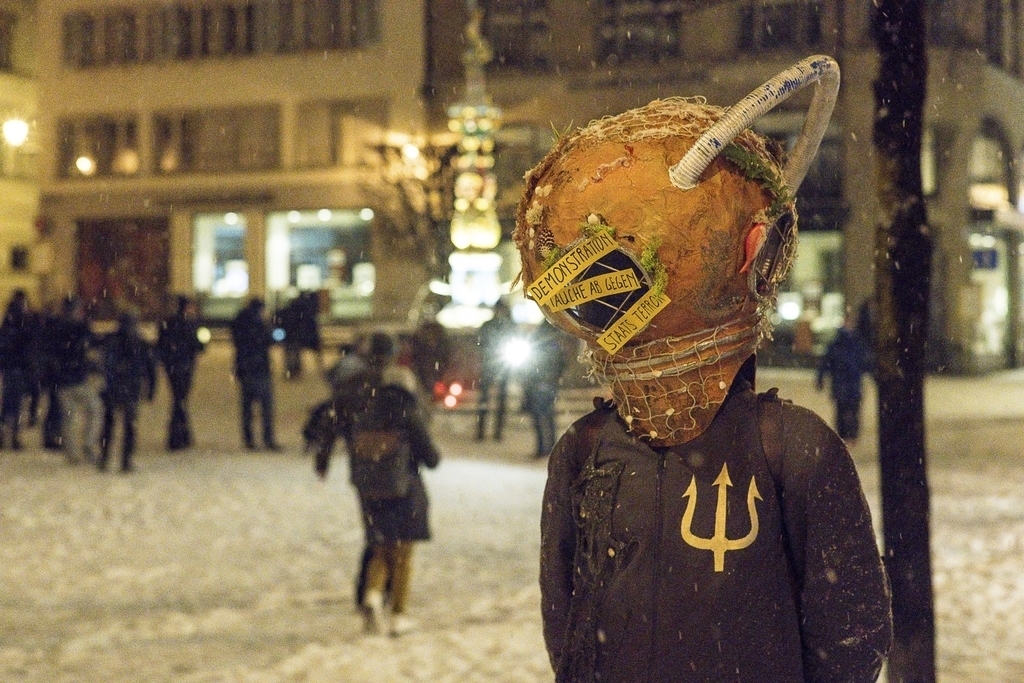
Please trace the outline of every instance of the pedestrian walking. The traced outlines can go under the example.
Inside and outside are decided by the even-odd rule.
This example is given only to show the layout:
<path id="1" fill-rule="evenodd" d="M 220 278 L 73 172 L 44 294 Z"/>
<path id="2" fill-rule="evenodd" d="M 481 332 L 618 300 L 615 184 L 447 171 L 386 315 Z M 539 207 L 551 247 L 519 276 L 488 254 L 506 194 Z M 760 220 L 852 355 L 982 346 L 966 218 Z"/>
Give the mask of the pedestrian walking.
<path id="1" fill-rule="evenodd" d="M 565 354 L 560 339 L 561 333 L 545 320 L 539 325 L 530 338 L 530 354 L 525 368 L 520 369 L 525 411 L 531 415 L 536 437 L 536 458 L 542 458 L 547 456 L 555 443 L 557 430 L 555 408 L 561 377 L 567 364 Z"/>
<path id="2" fill-rule="evenodd" d="M 350 457 L 350 479 L 359 497 L 367 546 L 357 580 L 357 589 L 369 633 L 400 635 L 416 627 L 407 612 L 411 580 L 414 543 L 430 539 L 428 496 L 420 472 L 421 467 L 435 468 L 441 458 L 431 439 L 418 404 L 415 378 L 410 369 L 394 364 L 395 344 L 388 334 L 376 333 L 370 339 L 365 370 L 352 378 L 335 403 L 337 435 L 342 436 Z M 334 438 L 320 443 L 315 460 L 317 475 L 326 478 Z"/>
<path id="3" fill-rule="evenodd" d="M 94 464 L 98 461 L 100 440 L 103 423 L 103 404 L 100 394 L 104 386 L 103 372 L 98 355 L 98 339 L 90 329 L 81 299 L 71 296 L 64 301 L 61 315 L 47 331 L 46 346 L 51 359 L 52 380 L 55 387 L 61 412 L 62 442 L 68 461 L 73 464 L 86 460 Z"/>
<path id="4" fill-rule="evenodd" d="M 176 302 L 176 312 L 162 321 L 156 347 L 157 358 L 164 368 L 171 391 L 171 409 L 166 446 L 169 451 L 189 448 L 195 442 L 190 420 L 188 402 L 193 382 L 197 358 L 205 349 L 205 344 L 199 337 L 198 309 L 194 301 L 186 296 L 178 296 Z"/>
<path id="5" fill-rule="evenodd" d="M 114 435 L 115 422 L 120 418 L 121 426 L 121 452 L 120 471 L 126 473 L 134 470 L 133 457 L 137 443 L 136 428 L 139 401 L 144 397 L 149 401 L 153 401 L 156 381 L 156 363 L 153 348 L 139 335 L 137 315 L 126 312 L 119 316 L 118 329 L 104 339 L 101 345 L 105 384 L 102 396 L 104 407 L 103 427 L 100 444 L 100 455 L 97 466 L 100 471 L 106 470 Z"/>
<path id="6" fill-rule="evenodd" d="M 26 292 L 16 289 L 9 303 L 0 327 L 0 371 L 3 385 L 0 400 L 0 448 L 10 447 L 14 450 L 21 450 L 23 446 L 21 439 L 21 419 L 25 398 L 31 395 L 36 374 L 36 360 L 39 332 L 37 319 L 29 309 Z"/>
<path id="7" fill-rule="evenodd" d="M 830 380 L 832 400 L 835 408 L 835 421 L 837 434 L 848 443 L 854 443 L 859 435 L 863 376 L 871 371 L 870 351 L 857 332 L 854 322 L 849 316 L 828 345 L 818 365 L 816 381 L 818 391 L 823 390 L 826 378 Z"/>
<path id="8" fill-rule="evenodd" d="M 275 438 L 273 381 L 271 374 L 270 349 L 274 342 L 272 331 L 264 317 L 265 304 L 261 298 L 254 298 L 236 315 L 231 324 L 231 333 L 235 351 L 234 369 L 240 388 L 240 404 L 242 437 L 245 448 L 252 450 L 257 449 L 253 434 L 254 406 L 258 404 L 262 425 L 262 439 L 264 448 L 273 451 L 282 450 Z"/>
<path id="9" fill-rule="evenodd" d="M 478 341 L 481 357 L 481 368 L 479 380 L 477 384 L 477 440 L 485 440 L 488 419 L 493 413 L 493 438 L 497 441 L 502 439 L 506 411 L 510 368 L 504 355 L 505 345 L 514 335 L 517 329 L 509 308 L 503 301 L 499 300 L 492 308 L 492 318 L 484 323 L 478 330 Z"/>

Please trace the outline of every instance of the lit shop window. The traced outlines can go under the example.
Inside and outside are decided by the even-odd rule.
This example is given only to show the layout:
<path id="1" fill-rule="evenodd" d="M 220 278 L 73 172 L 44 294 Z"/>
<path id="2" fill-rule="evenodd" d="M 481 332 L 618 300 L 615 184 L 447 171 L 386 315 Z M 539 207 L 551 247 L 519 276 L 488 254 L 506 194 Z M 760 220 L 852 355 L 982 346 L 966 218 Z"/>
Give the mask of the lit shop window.
<path id="1" fill-rule="evenodd" d="M 318 294 L 322 314 L 331 319 L 366 318 L 372 316 L 372 303 L 376 280 L 376 271 L 369 254 L 369 228 L 375 213 L 369 208 L 340 210 L 323 208 L 318 210 L 296 210 L 272 213 L 267 216 L 267 289 L 280 306 L 297 296 L 300 292 L 311 291 Z"/>
<path id="2" fill-rule="evenodd" d="M 238 309 L 240 300 L 249 293 L 248 264 L 245 259 L 244 248 L 246 225 L 245 218 L 236 212 L 211 214 L 200 214 L 195 217 L 193 227 L 193 287 L 202 300 L 202 312 L 205 318 L 231 318 Z"/>

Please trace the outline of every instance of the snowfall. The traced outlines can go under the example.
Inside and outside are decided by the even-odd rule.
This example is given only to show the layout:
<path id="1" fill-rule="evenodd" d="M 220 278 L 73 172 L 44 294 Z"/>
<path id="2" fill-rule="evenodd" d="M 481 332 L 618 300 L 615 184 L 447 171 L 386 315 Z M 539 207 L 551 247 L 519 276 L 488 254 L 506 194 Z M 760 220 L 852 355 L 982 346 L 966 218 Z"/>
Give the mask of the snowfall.
<path id="1" fill-rule="evenodd" d="M 162 383 L 154 402 L 142 405 L 137 471 L 127 475 L 66 463 L 61 454 L 40 449 L 38 428 L 27 432 L 25 451 L 0 451 L 0 682 L 83 683 L 487 682 L 550 683 L 553 679 L 542 641 L 537 580 L 540 504 L 547 462 L 534 459 L 530 423 L 514 412 L 504 441 L 475 443 L 470 410 L 438 413 L 432 427 L 445 459 L 425 476 L 432 503 L 433 540 L 417 547 L 410 609 L 420 628 L 398 638 L 365 635 L 351 596 L 363 534 L 343 456 L 337 455 L 326 482 L 315 478 L 310 455 L 303 453 L 300 428 L 307 410 L 327 393 L 313 371 L 296 381 L 277 380 L 277 422 L 284 453 L 248 452 L 240 447 L 236 388 L 229 372 L 231 353 L 226 344 L 214 344 L 201 359 L 192 404 L 198 444 L 186 453 L 164 452 L 168 391 Z M 1012 372 L 978 378 L 930 377 L 926 394 L 939 681 L 943 683 L 1020 683 L 1024 670 L 1024 375 Z M 780 387 L 782 394 L 831 418 L 827 395 L 815 391 L 810 371 L 760 369 L 758 388 Z M 878 482 L 874 396 L 868 393 L 864 434 L 852 450 L 878 525 Z M 561 400 L 560 428 L 582 413 L 595 388 L 566 391 Z"/>

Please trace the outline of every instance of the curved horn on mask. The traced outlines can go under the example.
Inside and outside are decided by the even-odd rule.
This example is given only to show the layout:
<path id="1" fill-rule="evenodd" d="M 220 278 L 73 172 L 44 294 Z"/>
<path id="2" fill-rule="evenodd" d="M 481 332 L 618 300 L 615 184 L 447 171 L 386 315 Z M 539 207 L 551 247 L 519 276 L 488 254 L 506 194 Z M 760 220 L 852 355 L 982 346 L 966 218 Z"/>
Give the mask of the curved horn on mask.
<path id="1" fill-rule="evenodd" d="M 811 83 L 815 83 L 815 90 L 802 130 L 784 171 L 784 183 L 794 195 L 805 175 L 824 135 L 835 103 L 840 81 L 839 67 L 833 57 L 816 55 L 804 59 L 769 80 L 726 111 L 720 119 L 705 132 L 677 164 L 669 169 L 670 182 L 681 190 L 694 189 L 701 174 L 727 144 L 756 120 L 795 93 Z"/>

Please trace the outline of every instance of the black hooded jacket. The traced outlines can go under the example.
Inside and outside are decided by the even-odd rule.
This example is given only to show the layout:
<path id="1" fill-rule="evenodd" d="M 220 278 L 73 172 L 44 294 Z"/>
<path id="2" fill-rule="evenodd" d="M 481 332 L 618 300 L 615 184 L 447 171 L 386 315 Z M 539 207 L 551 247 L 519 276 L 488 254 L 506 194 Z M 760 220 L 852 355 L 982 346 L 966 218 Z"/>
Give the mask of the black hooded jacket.
<path id="1" fill-rule="evenodd" d="M 874 681 L 891 641 L 890 595 L 873 533 L 870 514 L 852 461 L 842 441 L 813 412 L 783 403 L 781 472 L 774 474 L 762 447 L 757 397 L 748 383 L 739 379 L 710 427 L 696 439 L 676 447 L 654 449 L 630 435 L 612 409 L 600 409 L 579 420 L 556 445 L 550 459 L 542 515 L 541 591 L 545 638 L 558 683 L 723 683 L 866 683 Z"/>

